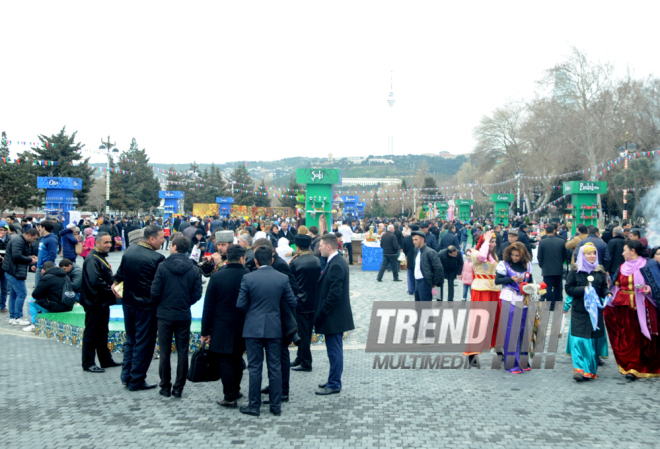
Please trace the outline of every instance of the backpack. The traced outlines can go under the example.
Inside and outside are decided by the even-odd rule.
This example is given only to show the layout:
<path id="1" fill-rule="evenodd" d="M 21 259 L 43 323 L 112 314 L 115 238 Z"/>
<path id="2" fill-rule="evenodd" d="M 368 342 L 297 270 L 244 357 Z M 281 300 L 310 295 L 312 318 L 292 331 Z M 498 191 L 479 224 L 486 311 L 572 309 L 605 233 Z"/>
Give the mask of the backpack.
<path id="1" fill-rule="evenodd" d="M 75 303 L 75 298 L 76 294 L 74 290 L 73 291 L 73 286 L 71 280 L 66 275 L 63 288 L 61 300 L 64 305 L 69 308 L 72 308 Z"/>

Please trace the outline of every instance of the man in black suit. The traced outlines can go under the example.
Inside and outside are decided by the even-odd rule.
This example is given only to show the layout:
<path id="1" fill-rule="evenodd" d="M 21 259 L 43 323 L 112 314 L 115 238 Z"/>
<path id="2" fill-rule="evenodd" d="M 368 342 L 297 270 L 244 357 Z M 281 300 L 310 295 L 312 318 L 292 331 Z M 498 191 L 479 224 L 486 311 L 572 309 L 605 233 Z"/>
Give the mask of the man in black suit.
<path id="1" fill-rule="evenodd" d="M 439 252 L 439 258 L 442 265 L 445 279 L 448 281 L 448 301 L 453 301 L 454 295 L 454 282 L 457 275 L 461 274 L 463 267 L 463 258 L 457 246 L 451 245 L 449 247 Z M 441 285 L 439 301 L 443 301 L 444 280 L 442 285 Z"/>
<path id="2" fill-rule="evenodd" d="M 568 258 L 568 251 L 565 247 L 565 241 L 556 236 L 556 227 L 552 224 L 546 225 L 546 236 L 539 242 L 538 257 L 539 266 L 542 270 L 543 280 L 547 286 L 547 292 L 544 300 L 553 302 L 552 309 L 554 309 L 554 302 L 562 300 L 562 278 L 565 262 Z"/>
<path id="3" fill-rule="evenodd" d="M 328 259 L 326 266 L 321 275 L 317 288 L 317 301 L 315 319 L 316 332 L 325 335 L 326 348 L 330 364 L 330 370 L 327 383 L 319 384 L 320 390 L 314 392 L 318 395 L 338 394 L 342 388 L 341 378 L 343 370 L 343 333 L 355 329 L 349 295 L 349 268 L 347 263 L 339 254 L 337 250 L 338 245 L 337 238 L 334 234 L 325 234 L 318 243 L 322 255 Z"/>
<path id="4" fill-rule="evenodd" d="M 407 279 L 408 295 L 414 295 L 415 291 L 415 279 L 414 275 L 415 265 L 415 247 L 413 241 L 412 234 L 404 237 L 402 245 L 402 250 L 406 256 L 407 260 Z M 410 227 L 411 232 L 419 231 L 419 226 L 412 224 Z"/>
<path id="5" fill-rule="evenodd" d="M 294 241 L 294 236 L 292 232 L 288 228 L 289 224 L 285 221 L 282 221 L 281 226 L 281 228 L 277 234 L 278 240 L 281 238 L 286 238 L 290 243 Z"/>
<path id="6" fill-rule="evenodd" d="M 280 302 L 284 299 L 290 307 L 295 309 L 296 301 L 287 277 L 272 268 L 273 252 L 263 245 L 255 251 L 255 263 L 259 269 L 243 276 L 236 307 L 247 313 L 242 336 L 245 340 L 248 358 L 249 381 L 249 406 L 240 407 L 241 413 L 259 417 L 261 402 L 261 388 L 264 348 L 266 352 L 269 379 L 270 411 L 277 416 L 281 413 L 282 391 L 281 364 L 282 327 Z"/>
<path id="7" fill-rule="evenodd" d="M 386 232 L 381 237 L 381 247 L 383 251 L 383 259 L 377 278 L 377 282 L 382 282 L 382 278 L 387 267 L 391 264 L 394 281 L 397 282 L 401 281 L 399 278 L 398 262 L 397 257 L 400 250 L 399 242 L 394 233 L 394 225 L 389 225 Z"/>
<path id="8" fill-rule="evenodd" d="M 246 249 L 239 245 L 230 245 L 227 249 L 227 264 L 224 269 L 216 272 L 211 276 L 206 293 L 202 318 L 202 345 L 210 341 L 210 351 L 219 354 L 221 377 L 223 387 L 224 399 L 216 401 L 219 405 L 227 407 L 237 407 L 237 399 L 241 397 L 240 386 L 243 374 L 243 368 L 242 355 L 245 350 L 245 341 L 242 335 L 245 319 L 245 313 L 236 306 L 242 279 L 249 271 L 244 267 L 246 255 Z"/>
<path id="9" fill-rule="evenodd" d="M 301 340 L 295 361 L 291 365 L 295 371 L 312 371 L 312 356 L 310 348 L 314 319 L 317 285 L 321 272 L 321 265 L 319 259 L 311 253 L 310 248 L 312 237 L 298 234 L 295 238 L 295 244 L 299 253 L 289 262 L 289 267 L 299 286 L 301 291 L 298 297 L 298 304 L 296 312 L 296 319 Z"/>

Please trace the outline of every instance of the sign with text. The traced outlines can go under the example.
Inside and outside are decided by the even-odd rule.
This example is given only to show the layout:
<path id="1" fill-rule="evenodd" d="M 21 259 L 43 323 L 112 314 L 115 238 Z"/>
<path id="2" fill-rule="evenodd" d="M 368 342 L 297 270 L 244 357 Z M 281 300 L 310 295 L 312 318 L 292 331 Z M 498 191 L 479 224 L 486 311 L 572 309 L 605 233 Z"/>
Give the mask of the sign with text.
<path id="1" fill-rule="evenodd" d="M 563 194 L 603 194 L 607 193 L 607 182 L 601 181 L 572 181 L 563 183 Z"/>
<path id="2" fill-rule="evenodd" d="M 185 198 L 185 192 L 181 191 L 159 191 L 159 198 L 162 199 L 180 199 Z"/>
<path id="3" fill-rule="evenodd" d="M 297 169 L 296 174 L 296 183 L 313 184 L 327 184 L 342 185 L 342 179 L 341 170 L 337 169 L 312 168 L 308 169 Z"/>
<path id="4" fill-rule="evenodd" d="M 82 179 L 78 178 L 60 177 L 37 177 L 37 188 L 42 189 L 49 189 L 72 190 L 82 190 Z"/>

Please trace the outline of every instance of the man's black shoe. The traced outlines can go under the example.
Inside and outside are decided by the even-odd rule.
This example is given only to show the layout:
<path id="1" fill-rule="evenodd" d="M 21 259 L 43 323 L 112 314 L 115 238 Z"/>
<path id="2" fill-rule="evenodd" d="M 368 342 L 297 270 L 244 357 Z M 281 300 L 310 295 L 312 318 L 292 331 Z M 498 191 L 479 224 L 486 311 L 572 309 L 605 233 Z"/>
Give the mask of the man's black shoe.
<path id="1" fill-rule="evenodd" d="M 339 394 L 341 390 L 339 389 L 333 389 L 326 387 L 322 389 L 315 392 L 316 395 L 324 395 Z"/>
<path id="2" fill-rule="evenodd" d="M 180 399 L 182 395 L 182 390 L 175 390 L 172 392 L 172 396 L 173 394 L 174 398 L 176 398 Z"/>
<path id="3" fill-rule="evenodd" d="M 101 367 L 105 369 L 105 368 L 109 368 L 122 366 L 122 364 L 120 363 L 118 363 L 113 360 L 112 359 L 112 363 L 107 365 L 102 365 Z"/>
<path id="4" fill-rule="evenodd" d="M 253 411 L 247 406 L 243 406 L 239 408 L 239 410 L 241 413 L 253 416 L 260 416 L 260 413 L 258 412 Z"/>
<path id="5" fill-rule="evenodd" d="M 225 407 L 232 408 L 237 407 L 237 401 L 229 401 L 222 399 L 224 400 L 219 400 L 218 399 L 217 404 L 222 406 Z"/>
<path id="6" fill-rule="evenodd" d="M 105 371 L 106 370 L 95 365 L 91 365 L 93 366 L 87 368 L 83 368 L 83 370 L 88 372 L 95 373 L 104 373 Z"/>
<path id="7" fill-rule="evenodd" d="M 148 384 L 145 382 L 142 383 L 142 384 L 136 387 L 129 387 L 129 391 L 139 391 L 153 389 L 157 387 L 157 384 Z"/>
<path id="8" fill-rule="evenodd" d="M 282 398 L 282 402 L 289 402 L 289 396 L 287 395 L 283 395 Z M 270 404 L 270 402 L 269 400 L 265 400 L 261 403 L 268 405 Z"/>
<path id="9" fill-rule="evenodd" d="M 295 362 L 292 362 L 290 366 L 293 368 L 293 367 L 297 367 L 298 366 L 302 363 L 300 359 L 297 358 L 293 361 Z"/>
<path id="10" fill-rule="evenodd" d="M 382 279 L 377 279 L 378 282 L 382 282 Z"/>
<path id="11" fill-rule="evenodd" d="M 281 415 L 281 411 L 277 411 L 277 412 L 272 409 L 270 409 L 270 413 L 271 413 L 276 416 L 280 416 Z"/>
<path id="12" fill-rule="evenodd" d="M 301 342 L 301 339 L 298 332 L 293 333 L 292 342 L 295 346 L 299 346 Z"/>
<path id="13" fill-rule="evenodd" d="M 171 395 L 170 391 L 165 389 L 161 389 L 159 392 L 159 394 L 165 397 L 170 397 Z"/>
<path id="14" fill-rule="evenodd" d="M 309 368 L 301 366 L 298 366 L 291 368 L 293 371 L 310 372 L 312 371 L 312 368 Z"/>
<path id="15" fill-rule="evenodd" d="M 266 388 L 261 389 L 261 393 L 264 394 L 269 394 L 269 386 L 264 387 Z"/>
<path id="16" fill-rule="evenodd" d="M 402 282 L 402 280 L 400 279 L 394 279 L 394 282 Z"/>
<path id="17" fill-rule="evenodd" d="M 318 387 L 322 389 L 326 388 L 327 384 L 328 383 L 321 383 L 323 384 L 318 384 Z"/>

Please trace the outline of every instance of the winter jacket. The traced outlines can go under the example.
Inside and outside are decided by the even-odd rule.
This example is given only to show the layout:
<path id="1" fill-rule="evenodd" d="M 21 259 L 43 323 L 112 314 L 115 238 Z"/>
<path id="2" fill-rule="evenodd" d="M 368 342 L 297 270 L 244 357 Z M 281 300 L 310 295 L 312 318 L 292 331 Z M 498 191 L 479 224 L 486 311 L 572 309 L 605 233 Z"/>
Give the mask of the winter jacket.
<path id="1" fill-rule="evenodd" d="M 85 258 L 88 256 L 93 249 L 95 245 L 95 239 L 93 235 L 91 235 L 84 240 L 83 247 L 81 254 L 82 257 Z"/>
<path id="2" fill-rule="evenodd" d="M 468 231 L 467 227 L 463 227 L 460 232 L 461 239 L 460 237 L 461 242 L 467 242 L 468 240 Z"/>
<path id="3" fill-rule="evenodd" d="M 41 269 L 46 261 L 55 262 L 57 255 L 59 247 L 57 234 L 51 233 L 42 237 L 39 244 L 37 267 L 37 269 Z"/>
<path id="4" fill-rule="evenodd" d="M 63 257 L 75 262 L 77 255 L 75 251 L 75 247 L 78 242 L 77 238 L 74 235 L 72 229 L 65 229 L 59 233 L 62 243 Z"/>
<path id="5" fill-rule="evenodd" d="M 81 267 L 74 263 L 71 269 L 68 274 L 72 284 L 73 290 L 78 293 L 81 293 L 83 272 Z"/>
<path id="6" fill-rule="evenodd" d="M 114 279 L 111 267 L 107 262 L 105 258 L 108 254 L 99 252 L 94 248 L 85 259 L 83 266 L 83 272 L 81 294 L 79 303 L 83 306 L 85 310 L 97 310 L 112 305 L 116 303 L 116 298 L 111 289 Z"/>
<path id="7" fill-rule="evenodd" d="M 564 263 L 568 258 L 568 250 L 566 249 L 564 240 L 554 235 L 547 235 L 539 242 L 538 257 L 539 266 L 541 267 L 543 276 L 555 276 L 562 275 Z"/>
<path id="8" fill-rule="evenodd" d="M 453 278 L 463 271 L 463 260 L 462 255 L 459 250 L 455 257 L 450 256 L 447 249 L 445 249 L 439 252 L 439 258 L 443 268 L 444 277 L 448 279 Z"/>
<path id="9" fill-rule="evenodd" d="M 407 259 L 407 269 L 409 270 L 414 269 L 416 250 L 412 239 L 412 235 L 404 237 L 402 245 L 402 249 Z"/>
<path id="10" fill-rule="evenodd" d="M 609 262 L 605 267 L 606 271 L 612 273 L 618 270 L 625 260 L 622 254 L 624 245 L 626 241 L 624 237 L 620 234 L 612 237 L 608 243 L 608 251 L 610 254 L 611 258 Z"/>
<path id="11" fill-rule="evenodd" d="M 577 272 L 577 265 L 573 264 L 566 280 L 565 291 L 567 295 L 573 298 L 571 305 L 572 309 L 571 316 L 571 336 L 585 338 L 598 338 L 604 336 L 603 309 L 598 309 L 598 330 L 594 330 L 589 313 L 586 310 L 584 304 L 584 292 L 585 288 L 589 283 L 587 279 L 590 275 L 594 277 L 592 284 L 600 298 L 604 298 L 609 292 L 607 285 L 607 279 L 604 268 L 601 264 L 591 273 L 581 272 Z"/>
<path id="12" fill-rule="evenodd" d="M 23 235 L 12 237 L 7 245 L 6 251 L 2 267 L 3 271 L 13 276 L 19 280 L 23 280 L 27 279 L 28 267 L 32 262 L 30 255 L 30 247 Z"/>
<path id="13" fill-rule="evenodd" d="M 420 256 L 420 268 L 423 275 L 424 279 L 430 287 L 442 285 L 444 281 L 444 271 L 437 252 L 426 245 L 425 245 L 420 249 L 416 249 L 415 254 Z"/>
<path id="14" fill-rule="evenodd" d="M 397 255 L 400 249 L 399 243 L 394 233 L 387 231 L 381 237 L 380 241 L 384 256 L 385 255 Z"/>
<path id="15" fill-rule="evenodd" d="M 156 304 L 151 297 L 151 291 L 152 283 L 155 277 L 158 265 L 164 261 L 165 257 L 151 248 L 148 244 L 142 242 L 132 245 L 124 252 L 120 266 L 115 276 L 115 282 L 124 282 L 122 304 L 131 307 L 141 310 L 155 310 Z"/>
<path id="16" fill-rule="evenodd" d="M 452 231 L 447 231 L 442 237 L 440 241 L 440 246 L 439 250 L 441 251 L 448 248 L 450 246 L 454 245 L 457 249 L 460 248 L 460 243 L 458 238 L 455 233 L 451 232 Z"/>
<path id="17" fill-rule="evenodd" d="M 36 300 L 36 304 L 53 313 L 62 312 L 67 312 L 72 310 L 72 306 L 66 306 L 62 301 L 62 296 L 63 290 L 67 276 L 67 274 L 61 267 L 53 267 L 44 274 L 35 288 L 32 293 L 32 297 Z"/>
<path id="18" fill-rule="evenodd" d="M 425 234 L 425 246 L 426 246 L 432 249 L 437 252 L 438 250 L 438 245 L 437 240 L 435 235 L 429 231 L 429 232 Z"/>
<path id="19" fill-rule="evenodd" d="M 2 270 L 2 265 L 3 259 L 5 255 L 7 247 L 11 238 L 9 234 L 8 233 L 5 237 L 4 241 L 0 239 L 0 275 L 1 277 L 4 272 L 3 268 Z"/>
<path id="20" fill-rule="evenodd" d="M 568 250 L 572 250 L 571 261 L 573 264 L 575 261 L 575 255 L 576 257 L 577 253 L 575 250 L 579 243 L 584 239 L 588 237 L 588 234 L 579 234 L 578 232 L 578 234 L 574 236 L 571 240 L 566 242 L 565 246 Z"/>
<path id="21" fill-rule="evenodd" d="M 156 305 L 156 315 L 158 319 L 177 321 L 191 320 L 190 307 L 198 301 L 202 295 L 201 273 L 191 259 L 186 258 L 185 254 L 175 253 L 159 264 L 151 288 L 151 299 Z"/>
<path id="22" fill-rule="evenodd" d="M 470 257 L 466 257 L 466 259 L 464 262 L 462 271 L 460 277 L 461 280 L 464 285 L 472 285 L 474 278 L 473 263 Z"/>
<path id="23" fill-rule="evenodd" d="M 316 295 L 317 285 L 321 272 L 321 264 L 318 258 L 310 253 L 307 253 L 296 257 L 290 262 L 289 267 L 300 288 L 300 292 L 297 298 L 297 310 L 301 313 L 311 313 L 315 311 L 316 301 Z"/>

